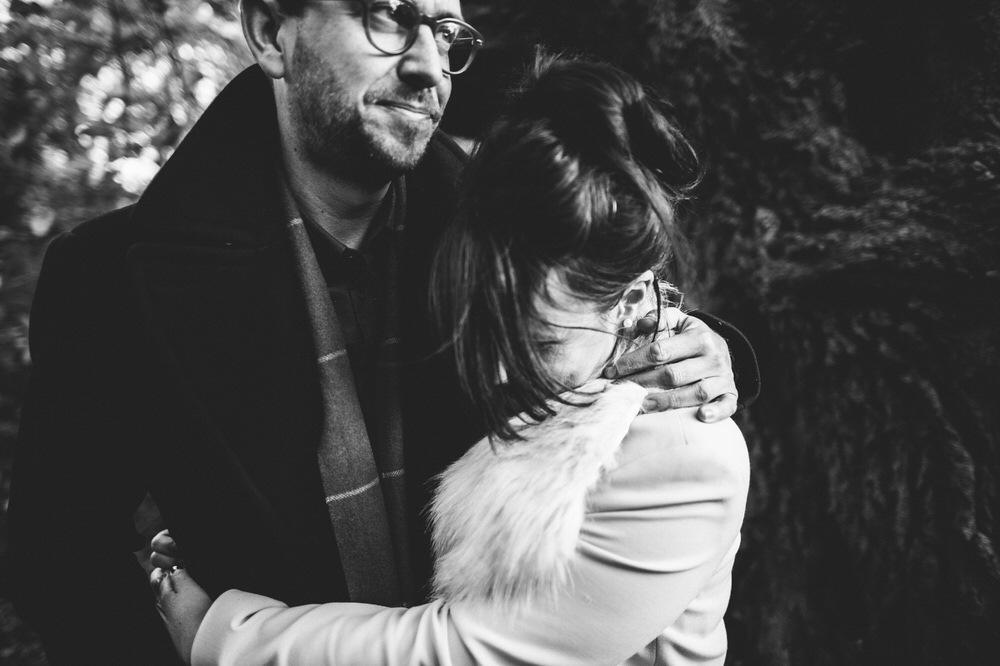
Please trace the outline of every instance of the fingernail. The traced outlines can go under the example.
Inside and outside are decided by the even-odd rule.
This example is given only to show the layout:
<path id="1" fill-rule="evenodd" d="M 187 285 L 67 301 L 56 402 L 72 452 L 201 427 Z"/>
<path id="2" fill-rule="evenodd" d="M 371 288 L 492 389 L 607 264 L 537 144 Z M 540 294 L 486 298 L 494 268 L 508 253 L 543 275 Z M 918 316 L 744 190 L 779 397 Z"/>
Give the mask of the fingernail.
<path id="1" fill-rule="evenodd" d="M 658 403 L 654 400 L 650 398 L 645 398 L 642 404 L 642 410 L 646 411 L 656 410 Z"/>
<path id="2" fill-rule="evenodd" d="M 711 408 L 706 408 L 701 411 L 702 419 L 704 421 L 708 421 L 714 419 L 716 416 L 716 411 Z"/>
<path id="3" fill-rule="evenodd" d="M 605 368 L 604 373 L 604 377 L 611 379 L 615 378 L 617 374 L 616 369 L 612 366 Z"/>
<path id="4" fill-rule="evenodd" d="M 637 332 L 645 334 L 650 334 L 656 330 L 657 322 L 655 315 L 647 315 L 637 321 Z"/>

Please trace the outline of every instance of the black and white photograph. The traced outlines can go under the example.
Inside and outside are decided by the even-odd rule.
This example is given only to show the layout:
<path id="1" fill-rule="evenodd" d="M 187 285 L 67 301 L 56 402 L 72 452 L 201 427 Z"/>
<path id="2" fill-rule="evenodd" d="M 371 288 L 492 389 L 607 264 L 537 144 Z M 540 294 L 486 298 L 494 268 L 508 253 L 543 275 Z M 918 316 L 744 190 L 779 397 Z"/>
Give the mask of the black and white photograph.
<path id="1" fill-rule="evenodd" d="M 58 666 L 997 666 L 1000 650 L 1000 1 L 977 0 L 0 0 L 0 665 Z"/>

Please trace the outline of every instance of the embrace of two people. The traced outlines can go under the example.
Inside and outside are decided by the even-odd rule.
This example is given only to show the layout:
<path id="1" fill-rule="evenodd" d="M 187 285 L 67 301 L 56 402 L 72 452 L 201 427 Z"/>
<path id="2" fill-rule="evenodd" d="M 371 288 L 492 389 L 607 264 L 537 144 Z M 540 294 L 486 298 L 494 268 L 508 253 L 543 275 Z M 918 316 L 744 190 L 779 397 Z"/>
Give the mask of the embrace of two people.
<path id="1" fill-rule="evenodd" d="M 665 303 L 673 250 L 680 245 L 674 207 L 698 178 L 696 159 L 655 98 L 631 77 L 609 65 L 541 56 L 470 160 L 438 127 L 455 77 L 471 64 L 483 38 L 462 19 L 458 0 L 241 0 L 243 30 L 257 64 L 238 76 L 210 106 L 136 204 L 85 223 L 51 243 L 31 315 L 33 372 L 22 416 L 9 508 L 10 553 L 17 607 L 40 634 L 51 663 L 237 664 L 722 664 L 726 654 L 725 614 L 748 486 L 749 467 L 743 437 L 729 418 L 738 408 L 731 352 L 745 402 L 758 391 L 754 354 L 737 330 L 707 315 L 684 314 Z M 150 580 L 132 553 L 141 547 L 132 514 L 149 493 L 171 533 L 157 536 Z"/>

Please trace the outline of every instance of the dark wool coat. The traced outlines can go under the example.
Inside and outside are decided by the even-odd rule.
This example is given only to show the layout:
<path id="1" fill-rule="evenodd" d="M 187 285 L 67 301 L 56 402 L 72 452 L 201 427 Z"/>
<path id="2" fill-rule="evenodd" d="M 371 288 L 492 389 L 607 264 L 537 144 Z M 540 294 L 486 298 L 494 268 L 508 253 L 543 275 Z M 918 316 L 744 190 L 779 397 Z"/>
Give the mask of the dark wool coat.
<path id="1" fill-rule="evenodd" d="M 315 458 L 321 420 L 320 393 L 303 297 L 295 275 L 274 177 L 279 158 L 275 109 L 269 82 L 256 66 L 235 79 L 204 114 L 136 204 L 87 222 L 54 240 L 47 253 L 32 312 L 31 345 L 34 367 L 23 411 L 9 510 L 10 562 L 17 607 L 42 636 L 51 663 L 156 664 L 174 661 L 145 577 L 132 552 L 145 545 L 133 528 L 133 512 L 149 491 L 182 549 L 193 576 L 213 595 L 232 587 L 257 591 L 295 603 L 347 598 Z M 437 137 L 419 167 L 406 177 L 407 205 L 400 302 L 407 357 L 403 384 L 408 480 L 412 488 L 414 537 L 423 537 L 424 482 L 476 438 L 475 425 L 456 417 L 458 394 L 443 363 L 426 360 L 432 349 L 426 331 L 426 276 L 435 238 L 452 211 L 455 179 L 464 155 L 449 139 Z M 427 572 L 427 548 L 419 546 L 421 572 Z"/>

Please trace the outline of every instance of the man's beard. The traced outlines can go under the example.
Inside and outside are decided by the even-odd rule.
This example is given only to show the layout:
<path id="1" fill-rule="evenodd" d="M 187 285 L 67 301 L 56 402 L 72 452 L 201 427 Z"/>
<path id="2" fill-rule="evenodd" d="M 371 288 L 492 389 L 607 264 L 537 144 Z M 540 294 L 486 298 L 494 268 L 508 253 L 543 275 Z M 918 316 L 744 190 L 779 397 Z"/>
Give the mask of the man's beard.
<path id="1" fill-rule="evenodd" d="M 385 127 L 368 127 L 353 101 L 344 94 L 335 73 L 324 78 L 320 73 L 329 69 L 311 50 L 300 43 L 293 56 L 294 70 L 298 75 L 288 82 L 294 117 L 304 141 L 304 148 L 312 161 L 339 174 L 364 182 L 383 183 L 415 167 L 424 154 L 432 132 L 419 126 L 399 124 L 391 132 Z M 411 90 L 397 97 L 424 98 L 435 93 L 429 89 L 415 93 Z M 380 91 L 366 93 L 366 101 L 378 99 Z M 392 92 L 387 92 L 386 97 L 393 98 Z"/>

